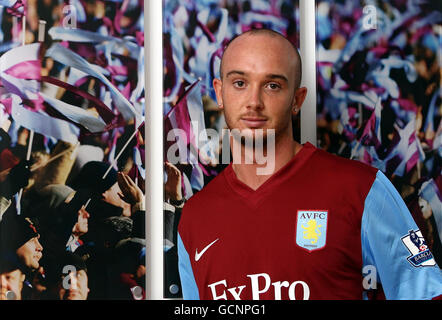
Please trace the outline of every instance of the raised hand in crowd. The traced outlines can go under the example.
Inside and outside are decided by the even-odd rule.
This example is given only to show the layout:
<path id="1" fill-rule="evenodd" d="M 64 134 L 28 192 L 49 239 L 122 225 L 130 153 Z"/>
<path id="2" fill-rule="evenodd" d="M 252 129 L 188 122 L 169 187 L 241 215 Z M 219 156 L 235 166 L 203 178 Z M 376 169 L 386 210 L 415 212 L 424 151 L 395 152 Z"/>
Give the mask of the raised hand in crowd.
<path id="1" fill-rule="evenodd" d="M 14 195 L 19 192 L 20 189 L 26 187 L 29 181 L 31 173 L 30 168 L 31 164 L 30 161 L 23 160 L 12 168 L 7 175 L 3 174 L 3 181 L 0 181 L 0 195 L 5 198 L 10 199 Z"/>
<path id="2" fill-rule="evenodd" d="M 122 172 L 118 172 L 117 179 L 118 184 L 121 190 L 122 191 L 118 193 L 122 200 L 130 204 L 132 207 L 139 203 L 144 203 L 144 195 L 142 191 L 132 179 L 126 174 Z"/>
<path id="3" fill-rule="evenodd" d="M 169 162 L 165 161 L 165 168 L 167 176 L 167 180 L 165 184 L 165 189 L 166 199 L 173 202 L 175 201 L 178 202 L 182 200 L 182 189 L 181 182 L 182 178 L 181 173 L 178 168 Z"/>
<path id="4" fill-rule="evenodd" d="M 78 212 L 78 218 L 77 222 L 74 226 L 72 232 L 73 236 L 80 237 L 88 232 L 88 220 L 90 216 L 90 214 L 86 211 L 85 206 L 82 206 Z"/>
<path id="5" fill-rule="evenodd" d="M 67 243 L 66 242 L 66 247 L 67 251 L 69 251 L 74 252 L 77 248 L 83 244 L 84 243 L 80 240 L 80 236 L 81 237 L 87 233 L 89 229 L 88 222 L 90 215 L 88 211 L 86 211 L 85 206 L 83 206 L 78 210 L 77 219 L 77 220 L 75 224 L 72 229 L 72 233 Z"/>

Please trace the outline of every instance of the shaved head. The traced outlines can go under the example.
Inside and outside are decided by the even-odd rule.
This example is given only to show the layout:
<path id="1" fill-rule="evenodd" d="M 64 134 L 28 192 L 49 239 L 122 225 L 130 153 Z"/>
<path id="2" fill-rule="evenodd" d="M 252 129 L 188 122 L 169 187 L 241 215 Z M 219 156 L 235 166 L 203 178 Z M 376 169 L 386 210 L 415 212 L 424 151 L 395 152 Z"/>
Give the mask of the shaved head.
<path id="1" fill-rule="evenodd" d="M 222 80 L 224 76 L 224 58 L 228 56 L 229 49 L 231 45 L 237 42 L 246 37 L 252 37 L 267 36 L 273 38 L 277 38 L 281 39 L 289 49 L 288 51 L 291 56 L 294 62 L 294 73 L 295 77 L 294 81 L 296 90 L 300 87 L 302 76 L 302 63 L 301 58 L 297 49 L 289 40 L 279 33 L 273 30 L 269 29 L 253 29 L 236 36 L 232 39 L 229 42 L 224 49 L 224 52 L 221 60 L 220 69 L 220 76 Z"/>
<path id="2" fill-rule="evenodd" d="M 225 48 L 220 67 L 220 78 L 213 78 L 213 84 L 218 108 L 223 111 L 225 121 L 228 128 L 240 133 L 240 138 L 231 137 L 234 145 L 250 150 L 259 147 L 259 143 L 265 142 L 266 147 L 273 146 L 269 153 L 285 154 L 286 159 L 291 158 L 297 145 L 293 138 L 293 118 L 299 115 L 300 110 L 307 94 L 307 88 L 300 87 L 301 79 L 301 61 L 297 48 L 282 35 L 274 31 L 266 29 L 256 29 L 244 33 L 231 40 Z M 254 145 L 249 145 L 245 140 L 251 139 Z"/>

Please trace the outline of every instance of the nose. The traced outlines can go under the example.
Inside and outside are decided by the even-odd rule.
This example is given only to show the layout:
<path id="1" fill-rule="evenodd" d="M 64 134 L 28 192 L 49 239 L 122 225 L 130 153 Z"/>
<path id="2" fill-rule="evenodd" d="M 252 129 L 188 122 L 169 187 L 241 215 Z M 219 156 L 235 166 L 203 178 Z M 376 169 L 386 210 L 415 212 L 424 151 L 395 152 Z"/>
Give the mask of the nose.
<path id="1" fill-rule="evenodd" d="M 258 85 L 251 85 L 249 91 L 249 96 L 247 108 L 250 109 L 255 110 L 259 110 L 263 108 L 264 107 L 262 99 L 262 91 L 260 86 Z"/>
<path id="2" fill-rule="evenodd" d="M 0 275 L 0 289 L 2 288 L 6 288 L 7 284 L 7 281 L 5 275 L 1 274 Z"/>
<path id="3" fill-rule="evenodd" d="M 1 276 L 0 274 L 0 291 L 4 294 L 8 291 L 6 290 L 10 290 L 9 283 L 6 276 L 2 274 Z"/>
<path id="4" fill-rule="evenodd" d="M 37 238 L 36 241 L 36 250 L 41 252 L 42 250 L 43 252 L 43 246 L 41 244 L 38 240 Z"/>
<path id="5" fill-rule="evenodd" d="M 78 280 L 75 274 L 73 273 L 71 273 L 70 276 L 71 284 L 69 290 L 70 291 L 76 291 L 78 288 Z"/>

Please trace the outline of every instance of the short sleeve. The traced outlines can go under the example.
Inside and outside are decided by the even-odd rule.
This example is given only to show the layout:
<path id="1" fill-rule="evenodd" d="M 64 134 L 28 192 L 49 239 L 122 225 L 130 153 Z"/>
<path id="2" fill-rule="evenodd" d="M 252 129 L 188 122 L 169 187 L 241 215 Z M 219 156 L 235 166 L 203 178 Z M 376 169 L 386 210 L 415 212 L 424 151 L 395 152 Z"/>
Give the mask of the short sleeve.
<path id="1" fill-rule="evenodd" d="M 178 232 L 178 264 L 180 279 L 182 287 L 183 297 L 184 300 L 199 300 L 199 291 L 196 283 L 191 264 L 189 256 L 181 238 L 180 234 Z"/>
<path id="2" fill-rule="evenodd" d="M 387 299 L 400 300 L 422 300 L 431 299 L 442 295 L 442 274 L 425 242 L 422 235 L 400 195 L 391 183 L 382 172 L 378 171 L 376 178 L 365 200 L 364 209 L 361 224 L 361 238 L 363 261 L 364 266 L 373 266 Z"/>

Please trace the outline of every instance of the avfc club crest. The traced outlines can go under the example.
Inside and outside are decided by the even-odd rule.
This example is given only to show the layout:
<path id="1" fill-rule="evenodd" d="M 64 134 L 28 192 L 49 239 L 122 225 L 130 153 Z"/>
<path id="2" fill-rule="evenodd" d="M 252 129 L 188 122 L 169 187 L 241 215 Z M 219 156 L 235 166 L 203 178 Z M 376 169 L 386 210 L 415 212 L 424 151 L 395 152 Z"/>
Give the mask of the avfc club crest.
<path id="1" fill-rule="evenodd" d="M 316 250 L 323 248 L 325 246 L 326 242 L 327 223 L 328 217 L 328 211 L 324 210 L 320 211 L 316 210 L 298 210 L 297 214 L 296 233 L 296 244 L 302 248 L 310 252 Z"/>
<path id="2" fill-rule="evenodd" d="M 403 243 L 408 250 L 411 255 L 407 259 L 413 267 L 430 266 L 435 266 L 436 263 L 431 252 L 426 244 L 425 240 L 420 230 L 410 230 L 408 234 L 402 237 L 401 239 Z"/>

